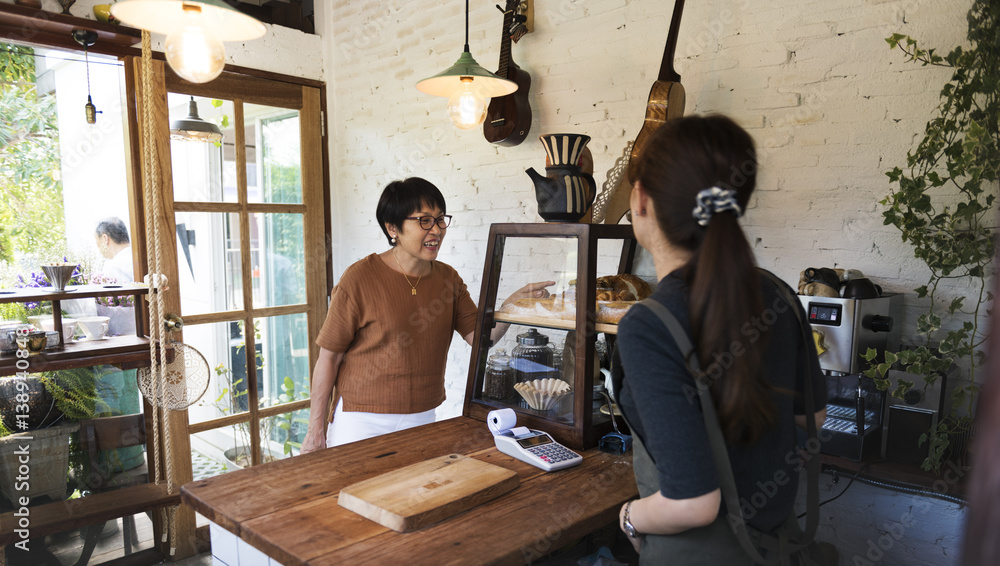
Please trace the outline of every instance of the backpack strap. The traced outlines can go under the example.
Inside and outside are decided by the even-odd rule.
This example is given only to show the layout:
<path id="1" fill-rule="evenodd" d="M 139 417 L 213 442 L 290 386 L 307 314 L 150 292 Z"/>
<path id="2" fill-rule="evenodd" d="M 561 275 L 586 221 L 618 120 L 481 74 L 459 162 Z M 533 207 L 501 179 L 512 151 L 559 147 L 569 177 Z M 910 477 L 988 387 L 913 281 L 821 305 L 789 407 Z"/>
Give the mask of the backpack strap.
<path id="1" fill-rule="evenodd" d="M 764 545 L 778 550 L 778 556 L 764 558 L 750 537 L 749 528 L 740 513 L 739 498 L 724 438 L 709 389 L 711 385 L 707 377 L 701 370 L 697 355 L 686 331 L 671 311 L 660 302 L 648 298 L 638 303 L 649 309 L 658 316 L 678 346 L 694 376 L 715 466 L 720 482 L 720 489 L 728 511 L 728 521 L 745 552 L 757 563 L 766 565 L 787 564 L 789 554 L 801 551 L 812 543 L 818 523 L 818 490 L 819 458 L 811 454 L 807 462 L 807 524 L 805 532 L 793 542 L 785 532 L 776 540 Z M 805 392 L 806 430 L 810 441 L 816 439 L 815 413 L 812 381 L 808 354 L 805 358 Z M 805 325 L 798 303 L 780 280 L 765 270 L 759 271 L 773 281 L 798 318 L 808 347 L 810 338 L 805 332 Z M 761 538 L 775 538 L 760 533 Z"/>

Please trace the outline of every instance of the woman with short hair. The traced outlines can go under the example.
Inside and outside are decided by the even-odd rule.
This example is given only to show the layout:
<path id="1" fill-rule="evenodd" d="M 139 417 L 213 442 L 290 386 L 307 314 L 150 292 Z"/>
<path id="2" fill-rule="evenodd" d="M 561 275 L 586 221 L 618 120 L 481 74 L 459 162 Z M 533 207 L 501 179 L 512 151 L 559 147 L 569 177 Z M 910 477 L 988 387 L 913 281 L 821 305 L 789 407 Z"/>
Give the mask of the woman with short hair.
<path id="1" fill-rule="evenodd" d="M 316 342 L 321 350 L 312 377 L 309 429 L 302 445 L 302 453 L 363 439 L 435 421 L 435 408 L 445 400 L 444 376 L 448 349 L 455 331 L 471 345 L 478 311 L 462 279 L 454 269 L 437 258 L 452 217 L 446 213 L 445 199 L 437 187 L 424 179 L 413 177 L 390 183 L 383 192 L 376 208 L 376 218 L 390 246 L 386 251 L 370 255 L 351 265 L 333 290 L 327 316 Z M 545 287 L 555 283 L 550 281 L 526 285 L 508 299 L 548 296 Z M 328 405 L 335 391 L 337 397 L 332 422 L 328 420 Z M 507 327 L 499 324 L 493 335 L 498 337 Z"/>

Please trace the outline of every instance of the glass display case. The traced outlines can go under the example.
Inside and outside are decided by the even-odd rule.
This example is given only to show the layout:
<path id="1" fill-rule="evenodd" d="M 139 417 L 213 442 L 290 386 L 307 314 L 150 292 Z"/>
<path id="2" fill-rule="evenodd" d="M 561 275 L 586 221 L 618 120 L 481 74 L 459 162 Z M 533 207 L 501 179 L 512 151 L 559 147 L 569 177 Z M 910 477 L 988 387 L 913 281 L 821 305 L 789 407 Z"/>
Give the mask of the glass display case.
<path id="1" fill-rule="evenodd" d="M 608 296 L 605 279 L 636 278 L 617 274 L 632 274 L 637 245 L 630 225 L 579 224 L 540 224 L 493 224 L 490 229 L 472 357 L 466 391 L 464 415 L 484 421 L 491 410 L 510 408 L 517 413 L 517 425 L 546 431 L 567 447 L 583 450 L 596 446 L 600 437 L 611 430 L 610 410 L 602 394 L 619 319 L 637 299 L 628 292 Z M 527 283 L 549 282 L 550 297 L 514 300 L 512 295 Z"/>

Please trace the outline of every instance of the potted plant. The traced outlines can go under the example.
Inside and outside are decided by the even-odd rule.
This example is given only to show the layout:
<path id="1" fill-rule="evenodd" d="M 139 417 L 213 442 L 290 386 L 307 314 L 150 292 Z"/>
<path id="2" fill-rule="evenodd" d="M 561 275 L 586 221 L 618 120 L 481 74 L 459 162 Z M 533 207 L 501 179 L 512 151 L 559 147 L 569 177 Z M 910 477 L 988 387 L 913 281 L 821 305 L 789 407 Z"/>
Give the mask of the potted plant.
<path id="1" fill-rule="evenodd" d="M 866 358 L 874 365 L 866 372 L 883 390 L 892 388 L 891 395 L 902 398 L 909 389 L 933 383 L 955 364 L 961 377 L 952 391 L 953 411 L 920 439 L 929 442 L 929 455 L 921 467 L 939 471 L 951 445 L 958 439 L 963 445 L 971 434 L 979 386 L 975 377 L 982 362 L 987 326 L 982 323 L 993 299 L 988 286 L 996 253 L 995 194 L 1000 168 L 1000 3 L 990 0 L 975 0 L 968 14 L 970 48 L 956 47 L 943 57 L 933 49 L 923 49 L 910 36 L 895 34 L 886 39 L 892 49 L 902 49 L 910 62 L 954 68 L 951 78 L 942 88 L 936 116 L 926 124 L 924 135 L 915 149 L 908 152 L 906 166 L 886 172 L 894 189 L 880 202 L 888 208 L 883 212 L 884 223 L 900 229 L 902 240 L 912 246 L 915 256 L 924 262 L 931 273 L 926 284 L 916 289 L 917 297 L 926 299 L 927 310 L 918 317 L 916 343 L 901 352 L 887 352 L 880 362 L 872 350 Z M 939 296 L 941 282 L 964 281 L 972 292 L 943 303 Z M 905 373 L 889 374 L 895 368 Z"/>
<path id="2" fill-rule="evenodd" d="M 287 456 L 291 453 L 292 448 L 299 448 L 301 444 L 293 441 L 295 423 L 307 423 L 306 419 L 294 416 L 294 413 L 263 418 L 260 422 L 260 434 L 263 463 L 279 459 L 272 447 L 271 436 L 276 427 L 284 432 L 284 440 L 282 444 L 282 453 Z M 234 424 L 234 445 L 224 451 L 224 457 L 231 468 L 241 469 L 250 465 L 251 430 L 249 420 Z M 239 399 L 247 395 L 247 390 L 242 385 L 242 377 L 232 380 L 230 371 L 220 364 L 215 369 L 217 375 L 227 381 L 221 393 L 211 404 L 224 415 L 231 412 L 231 408 L 239 406 Z M 286 376 L 282 383 L 282 392 L 276 400 L 266 399 L 264 405 L 272 406 L 278 403 L 288 403 L 298 399 L 304 399 L 309 396 L 304 392 L 296 393 L 294 381 Z"/>
<path id="3" fill-rule="evenodd" d="M 46 495 L 54 499 L 65 497 L 71 462 L 75 467 L 79 464 L 71 459 L 71 436 L 76 430 L 75 421 L 93 417 L 102 404 L 97 392 L 97 374 L 88 367 L 46 373 L 0 378 L 0 442 L 0 493 L 9 500 L 15 496 L 25 495 L 31 497 Z M 19 473 L 17 451 L 29 445 L 31 469 L 30 489 L 22 491 L 15 481 Z M 37 408 L 27 420 L 18 418 L 18 394 L 25 395 L 20 399 Z"/>

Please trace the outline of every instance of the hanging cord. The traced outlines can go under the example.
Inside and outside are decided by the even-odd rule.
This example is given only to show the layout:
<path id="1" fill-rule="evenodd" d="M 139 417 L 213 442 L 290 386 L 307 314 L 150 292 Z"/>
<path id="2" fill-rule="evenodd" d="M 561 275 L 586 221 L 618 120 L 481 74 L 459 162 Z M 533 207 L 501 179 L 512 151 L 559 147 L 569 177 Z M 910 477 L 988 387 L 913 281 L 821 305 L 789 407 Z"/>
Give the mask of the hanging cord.
<path id="1" fill-rule="evenodd" d="M 465 37 L 464 52 L 470 52 L 469 45 L 469 0 L 466 0 L 465 11 Z"/>
<path id="2" fill-rule="evenodd" d="M 164 307 L 161 293 L 163 285 L 161 277 L 162 267 L 161 224 L 159 220 L 160 202 L 160 187 L 158 155 L 154 133 L 155 123 L 153 109 L 151 39 L 148 31 L 142 31 L 142 56 L 141 79 L 143 94 L 144 185 L 147 250 L 152 242 L 153 254 L 149 255 L 147 261 L 150 289 L 149 297 L 150 357 L 150 371 L 156 388 L 151 403 L 154 407 L 153 432 L 154 444 L 154 462 L 158 462 L 162 420 L 163 455 L 168 493 L 173 493 L 174 489 L 171 449 L 172 445 L 171 430 L 162 402 L 167 357 L 164 324 Z M 169 509 L 161 508 L 161 522 L 167 527 L 162 540 L 169 543 L 171 557 L 176 551 L 176 506 Z M 160 467 L 154 464 L 154 481 L 158 484 L 161 480 Z M 155 356 L 159 350 L 159 359 Z"/>
<path id="3" fill-rule="evenodd" d="M 91 94 L 91 89 L 89 69 L 89 59 L 88 50 L 86 45 L 84 45 L 85 53 L 85 63 L 86 71 L 87 83 L 88 101 Z"/>

